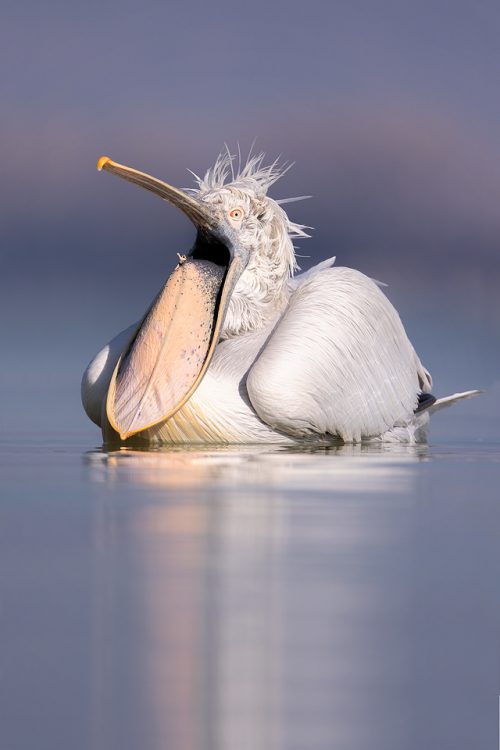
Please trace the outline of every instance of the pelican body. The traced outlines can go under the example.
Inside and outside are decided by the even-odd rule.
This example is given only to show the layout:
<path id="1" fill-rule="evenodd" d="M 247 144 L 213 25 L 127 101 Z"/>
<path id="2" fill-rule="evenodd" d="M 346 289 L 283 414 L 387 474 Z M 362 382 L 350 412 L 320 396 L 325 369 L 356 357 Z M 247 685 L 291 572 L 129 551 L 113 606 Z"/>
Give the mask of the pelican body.
<path id="1" fill-rule="evenodd" d="M 377 283 L 358 271 L 334 265 L 334 257 L 297 276 L 293 238 L 307 237 L 304 226 L 291 222 L 280 202 L 269 197 L 268 190 L 284 172 L 275 163 L 264 167 L 263 155 L 252 157 L 235 175 L 232 156 L 225 154 L 197 183 L 197 189 L 182 191 L 151 176 L 101 156 L 97 167 L 144 187 L 182 210 L 196 226 L 196 239 L 190 253 L 182 256 L 141 321 L 124 330 L 104 347 L 89 364 L 82 381 L 82 401 L 89 418 L 102 428 L 104 442 L 162 444 L 297 443 L 305 441 L 417 441 L 432 410 L 478 392 L 468 391 L 437 401 L 431 394 L 432 378 L 420 361 L 405 332 L 400 317 Z"/>

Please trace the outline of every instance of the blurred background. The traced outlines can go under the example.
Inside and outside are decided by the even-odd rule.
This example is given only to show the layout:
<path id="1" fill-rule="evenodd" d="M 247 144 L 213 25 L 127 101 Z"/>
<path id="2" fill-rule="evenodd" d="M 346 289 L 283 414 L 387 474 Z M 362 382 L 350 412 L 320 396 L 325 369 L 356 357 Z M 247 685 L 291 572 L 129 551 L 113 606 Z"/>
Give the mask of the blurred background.
<path id="1" fill-rule="evenodd" d="M 486 388 L 486 395 L 454 409 L 434 428 L 481 439 L 499 434 L 500 402 L 500 298 L 500 98 L 498 92 L 500 8 L 497 2 L 356 0 L 325 2 L 180 3 L 115 1 L 77 3 L 5 1 L 0 35 L 2 123 L 1 134 L 1 273 L 0 277 L 2 432 L 85 431 L 96 442 L 99 434 L 83 414 L 79 399 L 80 375 L 92 356 L 106 341 L 141 315 L 177 260 L 175 254 L 190 247 L 193 230 L 182 214 L 143 191 L 95 170 L 96 159 L 103 153 L 183 187 L 193 184 L 187 168 L 202 172 L 211 165 L 225 142 L 246 152 L 255 138 L 257 149 L 297 164 L 271 191 L 274 198 L 311 194 L 313 199 L 288 206 L 292 219 L 314 227 L 313 238 L 300 243 L 302 269 L 330 255 L 388 284 L 387 294 L 398 309 L 419 354 L 433 374 L 437 395 L 475 387 Z"/>

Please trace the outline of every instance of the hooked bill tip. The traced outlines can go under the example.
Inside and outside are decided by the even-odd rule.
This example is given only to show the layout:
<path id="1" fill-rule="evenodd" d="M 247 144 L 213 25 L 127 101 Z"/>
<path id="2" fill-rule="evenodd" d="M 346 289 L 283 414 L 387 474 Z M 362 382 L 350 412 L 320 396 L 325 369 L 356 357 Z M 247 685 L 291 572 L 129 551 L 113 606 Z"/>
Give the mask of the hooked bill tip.
<path id="1" fill-rule="evenodd" d="M 98 159 L 97 166 L 97 171 L 101 171 L 106 164 L 112 160 L 108 157 L 106 156 L 102 156 Z"/>

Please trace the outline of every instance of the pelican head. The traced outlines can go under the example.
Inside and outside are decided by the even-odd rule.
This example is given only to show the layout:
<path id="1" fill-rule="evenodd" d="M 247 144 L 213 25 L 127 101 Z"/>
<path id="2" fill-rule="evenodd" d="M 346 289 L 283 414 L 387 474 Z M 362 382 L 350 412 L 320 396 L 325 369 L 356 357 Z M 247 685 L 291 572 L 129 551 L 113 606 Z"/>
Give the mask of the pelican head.
<path id="1" fill-rule="evenodd" d="M 179 262 L 148 310 L 119 360 L 112 377 L 107 395 L 106 410 L 109 423 L 124 439 L 168 419 L 189 399 L 201 380 L 212 358 L 216 344 L 221 337 L 234 336 L 261 327 L 274 318 L 286 302 L 288 280 L 296 265 L 292 238 L 307 236 L 302 225 L 291 223 L 279 202 L 267 196 L 267 190 L 285 172 L 276 162 L 264 167 L 262 154 L 249 159 L 244 167 L 235 174 L 232 156 L 228 153 L 219 157 L 202 179 L 195 175 L 197 187 L 189 190 L 180 190 L 152 176 L 102 157 L 98 160 L 98 169 L 117 175 L 154 193 L 181 210 L 196 227 L 196 239 L 189 253 L 179 256 Z"/>

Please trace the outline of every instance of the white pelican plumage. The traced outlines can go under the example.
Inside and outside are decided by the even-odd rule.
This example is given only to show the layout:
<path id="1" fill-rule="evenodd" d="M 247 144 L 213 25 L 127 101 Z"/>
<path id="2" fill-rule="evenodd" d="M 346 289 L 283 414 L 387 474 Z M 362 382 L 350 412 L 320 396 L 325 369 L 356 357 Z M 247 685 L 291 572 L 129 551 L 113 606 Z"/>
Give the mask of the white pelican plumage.
<path id="1" fill-rule="evenodd" d="M 291 222 L 279 202 L 269 197 L 267 191 L 283 173 L 276 163 L 265 167 L 262 155 L 253 157 L 234 175 L 232 157 L 225 153 L 197 184 L 197 189 L 183 192 L 149 175 L 101 157 L 98 167 L 152 191 L 184 212 L 197 228 L 196 240 L 188 255 L 183 255 L 142 320 L 119 334 L 96 355 L 83 375 L 82 401 L 89 418 L 102 428 L 104 441 L 137 441 L 148 444 L 292 443 L 307 440 L 342 440 L 349 443 L 367 440 L 416 441 L 432 410 L 478 392 L 470 390 L 438 401 L 430 394 L 432 379 L 411 345 L 398 314 L 376 282 L 356 270 L 334 266 L 334 257 L 297 276 L 293 238 L 307 237 L 304 226 Z"/>

